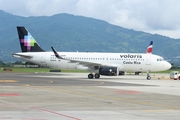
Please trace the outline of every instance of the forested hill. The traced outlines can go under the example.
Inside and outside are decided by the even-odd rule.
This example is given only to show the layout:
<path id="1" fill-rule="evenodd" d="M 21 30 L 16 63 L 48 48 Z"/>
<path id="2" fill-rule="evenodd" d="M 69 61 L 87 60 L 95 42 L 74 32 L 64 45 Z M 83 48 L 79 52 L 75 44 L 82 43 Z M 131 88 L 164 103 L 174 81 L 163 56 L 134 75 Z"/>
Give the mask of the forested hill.
<path id="1" fill-rule="evenodd" d="M 104 21 L 96 19 L 81 16 L 77 16 L 69 14 L 59 14 L 51 16 L 29 17 L 23 17 L 10 14 L 0 10 L 0 60 L 7 61 L 14 61 L 19 60 L 13 58 L 10 54 L 17 52 L 21 52 L 17 34 L 16 26 L 25 26 L 33 36 L 38 42 L 43 49 L 49 51 L 51 50 L 51 46 L 55 47 L 59 51 L 77 51 L 82 52 L 80 51 L 99 52 L 135 52 L 135 53 L 139 52 L 144 53 L 150 41 L 154 41 L 153 49 L 153 53 L 160 55 L 166 58 L 170 58 L 175 57 L 180 55 L 179 51 L 180 51 L 180 39 L 174 39 L 167 37 L 155 34 L 151 34 L 139 31 L 135 31 L 131 29 L 122 28 L 122 27 L 110 24 Z"/>

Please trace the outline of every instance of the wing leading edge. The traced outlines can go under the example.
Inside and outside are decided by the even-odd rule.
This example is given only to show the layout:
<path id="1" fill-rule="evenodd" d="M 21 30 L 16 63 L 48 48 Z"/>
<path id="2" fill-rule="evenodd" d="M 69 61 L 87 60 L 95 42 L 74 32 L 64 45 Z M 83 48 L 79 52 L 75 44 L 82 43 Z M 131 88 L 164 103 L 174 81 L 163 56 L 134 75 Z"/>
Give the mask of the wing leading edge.
<path id="1" fill-rule="evenodd" d="M 86 66 L 90 68 L 94 68 L 96 66 L 106 67 L 111 66 L 117 67 L 120 65 L 118 65 L 113 64 L 115 65 L 111 64 L 106 63 L 104 64 L 97 62 L 91 62 L 80 60 L 78 60 L 66 59 L 59 55 L 57 51 L 52 47 L 51 46 L 53 53 L 54 51 L 54 55 L 57 57 L 55 58 L 67 60 L 72 63 L 79 63 L 81 65 Z"/>

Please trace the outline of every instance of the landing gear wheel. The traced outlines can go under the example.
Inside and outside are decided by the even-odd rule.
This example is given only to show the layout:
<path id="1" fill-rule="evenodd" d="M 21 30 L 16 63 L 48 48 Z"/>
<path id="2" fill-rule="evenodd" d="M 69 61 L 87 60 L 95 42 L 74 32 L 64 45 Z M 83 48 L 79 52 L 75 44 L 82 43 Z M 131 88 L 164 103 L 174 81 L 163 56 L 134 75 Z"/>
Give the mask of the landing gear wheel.
<path id="1" fill-rule="evenodd" d="M 89 79 L 93 79 L 94 75 L 93 77 L 93 74 L 89 74 L 88 77 Z"/>
<path id="2" fill-rule="evenodd" d="M 149 69 L 147 72 L 147 80 L 150 80 L 151 78 L 149 73 L 150 73 Z"/>
<path id="3" fill-rule="evenodd" d="M 150 80 L 152 78 L 149 76 L 147 76 L 147 80 Z"/>
<path id="4" fill-rule="evenodd" d="M 98 79 L 100 78 L 100 74 L 95 74 L 95 78 Z"/>

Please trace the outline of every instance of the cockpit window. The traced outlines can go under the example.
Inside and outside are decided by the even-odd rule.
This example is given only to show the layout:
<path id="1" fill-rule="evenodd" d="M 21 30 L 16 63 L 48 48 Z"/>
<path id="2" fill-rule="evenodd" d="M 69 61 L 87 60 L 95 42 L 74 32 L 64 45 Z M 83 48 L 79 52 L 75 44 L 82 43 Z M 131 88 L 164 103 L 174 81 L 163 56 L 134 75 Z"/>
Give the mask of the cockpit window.
<path id="1" fill-rule="evenodd" d="M 164 61 L 164 59 L 160 58 L 158 58 L 157 61 Z"/>

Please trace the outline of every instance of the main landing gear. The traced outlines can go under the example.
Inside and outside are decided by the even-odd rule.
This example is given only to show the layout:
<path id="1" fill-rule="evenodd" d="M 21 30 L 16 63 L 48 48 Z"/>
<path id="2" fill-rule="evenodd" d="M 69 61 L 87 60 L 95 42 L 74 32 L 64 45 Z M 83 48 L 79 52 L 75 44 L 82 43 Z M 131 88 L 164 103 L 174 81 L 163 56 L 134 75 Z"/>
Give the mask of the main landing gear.
<path id="1" fill-rule="evenodd" d="M 151 78 L 150 74 L 149 73 L 149 69 L 147 72 L 147 80 L 150 80 Z"/>
<path id="2" fill-rule="evenodd" d="M 93 79 L 95 76 L 96 79 L 100 78 L 100 74 L 97 74 L 97 72 L 94 76 L 91 72 L 89 75 L 88 73 L 88 78 L 91 79 Z"/>

